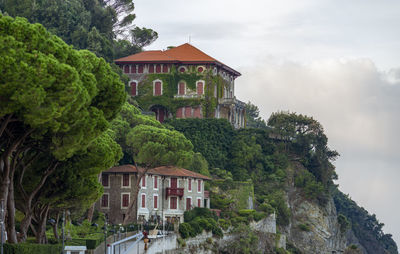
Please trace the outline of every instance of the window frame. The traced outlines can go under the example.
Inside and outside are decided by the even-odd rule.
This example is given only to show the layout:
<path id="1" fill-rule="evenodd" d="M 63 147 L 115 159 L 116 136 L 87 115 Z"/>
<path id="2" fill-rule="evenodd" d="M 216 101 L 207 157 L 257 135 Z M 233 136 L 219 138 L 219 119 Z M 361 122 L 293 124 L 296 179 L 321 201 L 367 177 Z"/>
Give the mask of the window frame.
<path id="1" fill-rule="evenodd" d="M 123 175 L 122 173 L 121 180 L 121 188 L 131 188 L 131 181 L 130 177 L 131 178 L 129 173 L 124 173 Z M 128 185 L 124 185 L 124 178 L 127 174 L 128 178 Z"/>
<path id="2" fill-rule="evenodd" d="M 129 207 L 130 197 L 130 193 L 128 192 L 121 192 L 121 209 L 127 209 Z M 128 205 L 126 206 L 124 206 L 124 195 L 128 195 Z"/>
<path id="3" fill-rule="evenodd" d="M 109 197 L 110 197 L 109 193 L 103 193 L 103 194 L 100 200 L 100 207 L 106 209 L 110 208 L 110 201 Z M 103 206 L 103 197 L 106 196 L 107 196 L 107 206 Z"/>

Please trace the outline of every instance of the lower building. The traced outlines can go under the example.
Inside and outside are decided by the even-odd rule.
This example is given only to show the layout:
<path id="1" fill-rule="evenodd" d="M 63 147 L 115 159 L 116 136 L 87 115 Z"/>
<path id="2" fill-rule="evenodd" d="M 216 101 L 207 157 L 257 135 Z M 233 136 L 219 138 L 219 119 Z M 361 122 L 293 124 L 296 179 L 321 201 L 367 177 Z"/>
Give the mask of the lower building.
<path id="1" fill-rule="evenodd" d="M 96 209 L 104 213 L 110 223 L 115 224 L 122 223 L 126 216 L 128 207 L 133 198 L 136 188 L 140 188 L 138 193 L 137 202 L 137 219 L 141 221 L 147 220 L 161 220 L 166 221 L 177 220 L 183 223 L 183 216 L 184 212 L 195 207 L 210 207 L 210 200 L 208 192 L 204 190 L 204 181 L 211 180 L 209 177 L 181 168 L 170 166 L 166 166 L 154 168 L 147 171 L 138 182 L 138 171 L 136 167 L 132 165 L 125 165 L 114 167 L 102 173 L 101 181 L 104 188 L 104 193 L 100 200 L 95 205 Z"/>

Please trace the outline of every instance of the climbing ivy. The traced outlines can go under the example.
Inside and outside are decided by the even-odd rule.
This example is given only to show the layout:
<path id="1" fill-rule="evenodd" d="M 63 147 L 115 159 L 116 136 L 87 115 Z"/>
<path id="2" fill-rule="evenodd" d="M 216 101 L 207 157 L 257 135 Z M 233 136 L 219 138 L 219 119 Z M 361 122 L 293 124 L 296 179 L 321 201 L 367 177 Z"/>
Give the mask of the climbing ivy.
<path id="1" fill-rule="evenodd" d="M 223 80 L 219 75 L 213 76 L 211 70 L 206 70 L 202 73 L 198 73 L 193 66 L 189 66 L 188 71 L 184 73 L 181 73 L 177 71 L 175 66 L 171 66 L 170 73 L 156 73 L 148 74 L 146 78 L 138 84 L 138 96 L 135 97 L 141 108 L 148 110 L 153 106 L 158 105 L 164 107 L 175 116 L 177 109 L 181 107 L 189 106 L 193 107 L 201 105 L 203 110 L 203 117 L 207 118 L 211 118 L 218 104 L 218 98 L 222 98 L 223 94 L 223 89 L 229 85 L 227 81 Z M 188 98 L 174 98 L 174 95 L 177 95 L 178 91 L 178 85 L 181 81 L 186 83 L 186 88 L 191 91 L 196 92 L 196 82 L 203 79 L 204 83 L 204 95 L 200 97 Z M 161 79 L 163 86 L 163 92 L 161 96 L 153 96 L 153 81 Z M 214 97 L 214 86 L 217 86 L 217 97 Z"/>

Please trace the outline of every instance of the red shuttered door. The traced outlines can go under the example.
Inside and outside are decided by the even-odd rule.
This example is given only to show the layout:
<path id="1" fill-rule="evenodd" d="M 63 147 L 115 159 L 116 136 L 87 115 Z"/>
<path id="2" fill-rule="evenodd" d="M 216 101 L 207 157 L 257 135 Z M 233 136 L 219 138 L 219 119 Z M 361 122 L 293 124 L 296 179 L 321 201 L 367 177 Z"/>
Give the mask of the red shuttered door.
<path id="1" fill-rule="evenodd" d="M 137 94 L 137 84 L 136 82 L 132 82 L 130 83 L 131 87 L 131 94 L 132 96 L 136 96 Z"/>
<path id="2" fill-rule="evenodd" d="M 186 198 L 186 210 L 190 210 L 191 208 L 191 198 Z"/>
<path id="3" fill-rule="evenodd" d="M 177 209 L 177 197 L 170 197 L 170 209 Z"/>
<path id="4" fill-rule="evenodd" d="M 185 93 L 185 83 L 181 82 L 180 84 L 179 82 L 178 91 L 179 96 L 180 95 L 184 95 Z"/>

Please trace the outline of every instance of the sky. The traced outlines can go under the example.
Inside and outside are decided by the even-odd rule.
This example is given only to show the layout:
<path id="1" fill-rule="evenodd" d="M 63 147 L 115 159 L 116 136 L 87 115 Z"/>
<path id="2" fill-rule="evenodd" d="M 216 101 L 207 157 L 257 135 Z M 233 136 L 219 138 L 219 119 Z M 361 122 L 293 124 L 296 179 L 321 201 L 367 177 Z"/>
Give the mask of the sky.
<path id="1" fill-rule="evenodd" d="M 400 122 L 400 1 L 396 0 L 257 0 L 244 1 L 232 0 L 206 0 L 198 1 L 176 0 L 135 0 L 136 25 L 158 31 L 159 39 L 146 49 L 165 49 L 169 46 L 176 46 L 189 42 L 206 53 L 240 72 L 242 76 L 236 79 L 235 97 L 245 102 L 250 101 L 259 107 L 261 115 L 266 121 L 272 112 L 287 110 L 311 116 L 322 124 L 329 139 L 329 146 L 341 154 L 335 163 L 340 189 L 385 224 L 383 232 L 391 234 L 400 248 L 400 148 L 399 126 Z"/>

